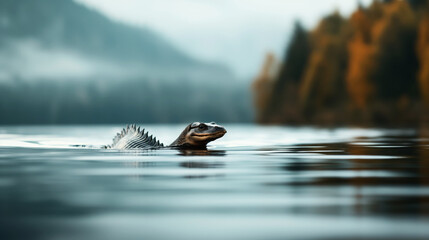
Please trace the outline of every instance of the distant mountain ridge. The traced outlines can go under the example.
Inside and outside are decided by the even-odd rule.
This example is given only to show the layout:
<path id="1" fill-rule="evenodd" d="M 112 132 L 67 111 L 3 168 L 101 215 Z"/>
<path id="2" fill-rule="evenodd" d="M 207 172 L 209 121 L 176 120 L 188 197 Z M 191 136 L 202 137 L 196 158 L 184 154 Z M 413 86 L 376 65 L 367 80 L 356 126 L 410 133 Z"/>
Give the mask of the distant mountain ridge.
<path id="1" fill-rule="evenodd" d="M 180 51 L 166 40 L 150 29 L 131 26 L 113 21 L 99 13 L 71 0 L 0 0 L 0 124 L 36 124 L 131 123 L 185 123 L 193 121 L 246 122 L 251 120 L 250 96 L 247 87 L 237 81 L 233 74 L 225 66 L 200 61 Z"/>
<path id="2" fill-rule="evenodd" d="M 199 76 L 210 75 L 214 73 L 228 76 L 232 73 L 224 66 L 199 61 L 182 52 L 160 36 L 150 29 L 131 26 L 113 21 L 94 10 L 88 8 L 71 0 L 1 0 L 0 5 L 0 49 L 4 48 L 13 49 L 10 44 L 30 39 L 34 42 L 43 50 L 49 50 L 64 49 L 88 57 L 96 58 L 117 63 L 146 69 L 146 73 L 173 71 L 178 74 L 189 75 L 200 72 Z"/>

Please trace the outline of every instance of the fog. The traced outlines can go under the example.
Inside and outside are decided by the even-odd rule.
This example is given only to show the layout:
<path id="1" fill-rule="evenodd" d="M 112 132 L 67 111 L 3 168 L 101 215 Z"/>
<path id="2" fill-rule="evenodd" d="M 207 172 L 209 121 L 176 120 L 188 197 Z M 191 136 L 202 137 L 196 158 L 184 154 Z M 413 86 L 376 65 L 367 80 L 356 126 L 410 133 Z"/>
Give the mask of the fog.
<path id="1" fill-rule="evenodd" d="M 139 73 L 135 71 L 126 71 L 115 63 L 89 57 L 81 54 L 72 50 L 62 49 L 51 49 L 43 48 L 42 44 L 33 39 L 21 40 L 8 43 L 8 48 L 1 51 L 0 56 L 1 73 L 0 80 L 5 81 L 17 78 L 24 80 L 31 81 L 38 79 L 47 79 L 57 81 L 73 79 L 78 80 L 87 79 L 95 77 L 104 77 L 109 76 L 114 78 L 123 77 L 132 77 Z"/>
<path id="2" fill-rule="evenodd" d="M 109 59 L 84 53 L 64 47 L 49 47 L 35 39 L 30 38 L 21 40 L 8 41 L 3 44 L 6 47 L 0 48 L 0 81 L 9 82 L 15 79 L 19 79 L 27 81 L 43 80 L 64 81 L 72 79 L 79 81 L 90 81 L 96 79 L 104 79 L 107 81 L 113 80 L 118 81 L 128 78 L 133 78 L 142 77 L 157 80 L 153 78 L 162 78 L 162 81 L 167 82 L 175 81 L 181 77 L 197 81 L 202 78 L 213 78 L 206 73 L 204 68 L 197 69 L 181 68 L 170 69 L 167 71 L 161 66 L 148 66 L 137 61 L 121 61 L 117 59 Z M 217 79 L 223 81 L 222 76 Z"/>
<path id="3" fill-rule="evenodd" d="M 221 62 L 205 61 L 191 56 L 151 28 L 138 27 L 113 20 L 99 12 L 88 8 L 71 0 L 51 0 L 21 1 L 5 0 L 0 3 L 0 108 L 1 116 L 0 123 L 6 124 L 85 123 L 173 122 L 203 121 L 247 122 L 252 120 L 249 86 L 239 83 L 229 67 Z"/>
<path id="4" fill-rule="evenodd" d="M 116 20 L 123 22 L 155 29 L 186 52 L 198 58 L 213 61 L 224 62 L 243 80 L 250 81 L 259 70 L 266 52 L 271 51 L 281 57 L 292 33 L 294 21 L 300 20 L 306 28 L 313 28 L 321 18 L 335 10 L 346 16 L 350 14 L 356 9 L 358 2 L 367 6 L 372 0 L 326 0 L 322 1 L 310 0 L 293 1 L 283 0 L 224 0 L 220 1 L 200 0 L 163 0 L 159 1 L 141 0 L 125 0 L 121 1 L 101 0 L 77 0 L 77 1 L 102 12 Z"/>

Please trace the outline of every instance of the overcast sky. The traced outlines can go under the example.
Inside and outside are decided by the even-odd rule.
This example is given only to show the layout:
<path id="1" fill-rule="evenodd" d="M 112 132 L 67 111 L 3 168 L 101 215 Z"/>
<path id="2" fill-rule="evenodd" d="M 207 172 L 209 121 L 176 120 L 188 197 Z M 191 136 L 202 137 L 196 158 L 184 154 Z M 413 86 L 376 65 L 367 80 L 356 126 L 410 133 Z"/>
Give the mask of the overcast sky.
<path id="1" fill-rule="evenodd" d="M 290 36 L 294 21 L 298 19 L 308 28 L 314 27 L 322 16 L 330 13 L 336 9 L 346 16 L 350 14 L 356 8 L 358 0 L 223 0 L 76 0 L 92 8 L 100 11 L 113 19 L 123 22 L 150 28 L 162 35 L 179 48 L 191 55 L 200 59 L 219 62 L 226 64 L 240 77 L 251 77 L 259 71 L 262 62 L 267 51 L 272 51 L 280 58 Z M 369 4 L 372 0 L 360 0 L 365 5 Z"/>

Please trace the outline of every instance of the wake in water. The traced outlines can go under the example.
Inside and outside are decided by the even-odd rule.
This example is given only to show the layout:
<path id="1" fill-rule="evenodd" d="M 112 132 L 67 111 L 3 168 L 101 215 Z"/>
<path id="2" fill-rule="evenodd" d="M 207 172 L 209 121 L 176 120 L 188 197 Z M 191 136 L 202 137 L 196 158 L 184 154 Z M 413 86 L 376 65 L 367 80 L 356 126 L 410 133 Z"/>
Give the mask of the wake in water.
<path id="1" fill-rule="evenodd" d="M 225 137 L 208 146 L 229 147 L 253 147 L 274 146 L 291 145 L 307 143 L 332 142 L 350 141 L 358 137 L 375 137 L 392 134 L 413 134 L 413 130 L 356 129 L 344 128 L 331 129 L 315 128 L 260 127 L 252 125 L 231 125 L 226 128 L 231 129 Z M 110 144 L 113 136 L 122 129 L 122 126 L 31 126 L 9 127 L 0 127 L 0 147 L 48 148 L 82 148 L 99 149 L 106 145 Z M 182 130 L 183 125 L 149 125 L 148 129 L 161 139 L 165 139 L 165 142 L 172 142 Z"/>

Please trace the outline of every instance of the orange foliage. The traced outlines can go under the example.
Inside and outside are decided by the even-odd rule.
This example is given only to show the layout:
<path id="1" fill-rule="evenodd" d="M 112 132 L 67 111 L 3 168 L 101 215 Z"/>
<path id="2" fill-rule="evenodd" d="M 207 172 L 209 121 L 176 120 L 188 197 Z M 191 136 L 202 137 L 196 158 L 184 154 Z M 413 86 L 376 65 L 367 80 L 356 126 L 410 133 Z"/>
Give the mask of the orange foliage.
<path id="1" fill-rule="evenodd" d="M 375 0 L 368 8 L 361 7 L 353 13 L 349 19 L 344 19 L 337 12 L 324 18 L 314 30 L 308 33 L 308 38 L 300 37 L 310 40 L 308 50 L 301 54 L 306 58 L 299 58 L 299 52 L 294 52 L 294 59 L 306 59 L 299 69 L 303 71 L 299 80 L 285 74 L 283 82 L 294 82 L 276 91 L 279 96 L 290 95 L 291 91 L 296 90 L 298 100 L 284 97 L 275 97 L 273 93 L 274 80 L 269 74 L 268 59 L 262 75 L 254 83 L 258 115 L 261 122 L 269 122 L 279 118 L 281 122 L 300 120 L 316 123 L 328 116 L 334 121 L 343 118 L 339 121 L 378 123 L 394 122 L 399 123 L 401 118 L 406 122 L 418 121 L 425 113 L 419 110 L 419 101 L 422 100 L 429 109 L 429 0 L 425 7 L 420 3 L 402 0 L 382 1 Z M 267 111 L 273 102 L 277 104 L 275 111 Z M 422 96 L 416 94 L 419 89 Z M 298 109 L 290 112 L 289 109 Z M 413 9 L 409 2 L 413 4 Z"/>
<path id="2" fill-rule="evenodd" d="M 346 77 L 347 87 L 348 92 L 352 100 L 357 107 L 362 109 L 366 107 L 369 99 L 373 93 L 373 86 L 369 81 L 370 77 L 370 73 L 374 71 L 374 63 L 375 48 L 369 44 L 365 44 L 360 38 L 356 38 L 351 41 L 348 45 L 349 55 L 349 64 L 347 73 Z"/>
<path id="3" fill-rule="evenodd" d="M 319 25 L 312 34 L 312 47 L 313 51 L 310 55 L 307 67 L 304 73 L 300 89 L 300 102 L 304 108 L 320 107 L 331 103 L 341 90 L 341 81 L 343 74 L 346 50 L 345 52 L 346 33 L 344 34 L 347 27 L 347 23 L 338 13 L 334 13 L 321 21 Z"/>
<path id="4" fill-rule="evenodd" d="M 417 53 L 419 58 L 420 64 L 420 68 L 418 78 L 420 86 L 420 91 L 424 102 L 427 107 L 429 107 L 429 16 L 426 16 L 420 23 L 418 33 Z"/>
<path id="5" fill-rule="evenodd" d="M 371 43 L 371 24 L 370 20 L 364 12 L 364 11 L 360 9 L 351 16 L 351 23 L 354 28 L 354 35 L 351 39 L 348 44 L 349 59 L 348 60 L 349 63 L 346 75 L 347 90 L 354 104 L 359 108 L 363 109 L 367 104 L 367 102 L 372 94 L 373 88 L 370 82 L 370 73 L 374 71 L 374 62 L 375 48 Z"/>
<path id="6" fill-rule="evenodd" d="M 395 84 L 392 79 L 387 79 L 390 71 L 394 72 L 397 69 L 391 69 L 392 65 L 392 58 L 403 55 L 404 49 L 398 49 L 403 47 L 401 42 L 405 32 L 412 32 L 415 25 L 414 14 L 406 1 L 394 1 L 390 3 L 382 4 L 379 2 L 374 2 L 367 10 L 359 9 L 352 16 L 350 20 L 353 27 L 353 36 L 348 44 L 349 62 L 346 78 L 348 92 L 354 105 L 361 109 L 367 108 L 370 100 L 374 97 L 376 88 L 378 92 L 389 91 L 386 85 Z M 401 81 L 407 81 L 407 79 L 402 79 Z M 396 60 L 396 62 L 401 62 L 401 60 Z M 385 49 L 390 48 L 387 52 Z"/>

